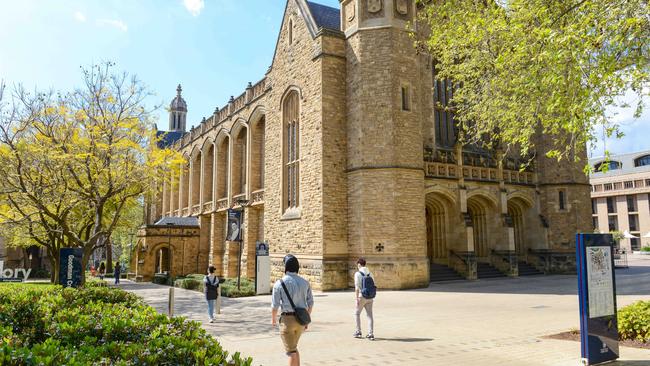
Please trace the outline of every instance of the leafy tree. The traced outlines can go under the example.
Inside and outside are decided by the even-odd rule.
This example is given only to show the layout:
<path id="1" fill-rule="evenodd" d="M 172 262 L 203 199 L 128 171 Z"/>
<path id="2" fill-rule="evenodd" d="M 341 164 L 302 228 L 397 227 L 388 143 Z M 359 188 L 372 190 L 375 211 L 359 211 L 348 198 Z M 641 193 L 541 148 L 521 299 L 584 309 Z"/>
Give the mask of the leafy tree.
<path id="1" fill-rule="evenodd" d="M 596 128 L 602 125 L 608 136 L 622 136 L 618 126 L 607 113 L 609 108 L 627 106 L 619 97 L 630 91 L 639 97 L 634 115 L 641 115 L 644 97 L 648 95 L 649 69 L 650 9 L 647 0 L 420 0 L 417 46 L 431 54 L 437 78 L 454 80 L 452 104 L 459 124 L 461 143 L 479 143 L 492 147 L 520 149 L 524 157 L 536 151 L 557 159 L 568 158 L 579 159 L 588 144 L 596 142 Z M 551 136 L 553 143 L 549 147 L 539 145 L 541 135 Z"/>
<path id="2" fill-rule="evenodd" d="M 84 265 L 93 251 L 109 243 L 112 235 L 124 222 L 121 217 L 144 195 L 160 186 L 163 178 L 170 175 L 169 170 L 181 160 L 177 153 L 157 148 L 151 109 L 146 109 L 145 100 L 150 94 L 138 79 L 125 73 L 117 74 L 112 71 L 113 63 L 106 63 L 83 70 L 83 87 L 69 93 L 56 94 L 52 92 L 31 94 L 18 86 L 10 103 L 0 103 L 0 207 L 0 217 L 6 223 L 22 226 L 35 242 L 47 247 L 56 263 L 53 270 L 58 271 L 58 249 L 62 246 L 84 248 Z"/>

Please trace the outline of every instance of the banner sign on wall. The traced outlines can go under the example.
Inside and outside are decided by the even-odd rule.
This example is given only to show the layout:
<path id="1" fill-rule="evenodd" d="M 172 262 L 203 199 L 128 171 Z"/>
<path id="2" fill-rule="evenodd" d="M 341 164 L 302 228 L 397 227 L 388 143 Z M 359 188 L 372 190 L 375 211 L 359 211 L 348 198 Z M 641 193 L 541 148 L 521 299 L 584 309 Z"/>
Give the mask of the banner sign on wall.
<path id="1" fill-rule="evenodd" d="M 226 241 L 241 241 L 242 234 L 241 232 L 242 212 L 238 210 L 228 209 L 227 214 L 227 230 Z"/>
<path id="2" fill-rule="evenodd" d="M 72 287 L 77 288 L 81 286 L 82 278 L 83 264 L 82 266 L 83 249 L 79 248 L 62 248 L 60 251 L 60 262 L 59 283 L 64 287 Z"/>
<path id="3" fill-rule="evenodd" d="M 576 251 L 579 293 L 581 342 L 581 352 L 583 364 L 592 365 L 615 360 L 619 357 L 616 296 L 616 292 L 613 254 L 615 243 L 611 234 L 576 234 Z"/>
<path id="4" fill-rule="evenodd" d="M 0 260 L 0 282 L 22 282 L 28 279 L 32 270 L 33 269 L 29 269 L 19 268 L 17 269 L 5 268 L 4 261 Z"/>

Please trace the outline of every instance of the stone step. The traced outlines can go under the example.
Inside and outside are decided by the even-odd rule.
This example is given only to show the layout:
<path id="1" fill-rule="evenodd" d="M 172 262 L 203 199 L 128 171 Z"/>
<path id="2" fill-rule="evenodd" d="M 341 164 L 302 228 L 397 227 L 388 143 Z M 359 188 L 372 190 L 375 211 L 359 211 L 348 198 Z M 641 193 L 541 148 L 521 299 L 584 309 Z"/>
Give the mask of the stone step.
<path id="1" fill-rule="evenodd" d="M 506 277 L 506 275 L 502 273 L 492 266 L 486 263 L 477 263 L 477 276 L 479 279 L 492 278 Z"/>
<path id="2" fill-rule="evenodd" d="M 462 280 L 465 279 L 452 269 L 446 266 L 438 264 L 431 264 L 430 271 L 430 282 L 438 282 L 458 280 Z"/>
<path id="3" fill-rule="evenodd" d="M 540 271 L 536 268 L 532 266 L 525 262 L 520 262 L 518 263 L 519 269 L 519 276 L 528 276 L 539 275 L 543 275 L 544 273 Z"/>

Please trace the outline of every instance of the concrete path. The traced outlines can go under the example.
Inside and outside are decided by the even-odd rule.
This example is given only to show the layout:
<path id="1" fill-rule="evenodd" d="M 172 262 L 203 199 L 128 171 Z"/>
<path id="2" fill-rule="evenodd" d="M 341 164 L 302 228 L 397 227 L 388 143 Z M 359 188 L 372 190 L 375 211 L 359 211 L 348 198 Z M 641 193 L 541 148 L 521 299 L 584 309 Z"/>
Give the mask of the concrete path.
<path id="1" fill-rule="evenodd" d="M 375 302 L 375 342 L 353 338 L 353 292 L 316 293 L 312 325 L 300 341 L 302 365 L 435 365 L 562 366 L 578 366 L 580 358 L 580 342 L 544 339 L 540 337 L 579 327 L 576 276 L 537 276 L 512 279 L 499 279 L 433 284 L 426 289 L 403 291 L 380 291 Z M 175 313 L 198 321 L 230 351 L 237 351 L 254 358 L 254 365 L 286 365 L 286 360 L 278 333 L 270 324 L 270 296 L 236 299 L 223 299 L 222 313 L 215 324 L 207 323 L 207 307 L 201 293 L 176 288 Z M 631 269 L 617 270 L 618 308 L 638 300 L 650 300 L 650 258 L 630 258 Z M 136 293 L 161 312 L 166 312 L 168 287 L 151 284 L 138 284 L 125 281 L 120 287 Z M 609 365 L 650 366 L 650 350 L 621 347 L 621 361 Z"/>

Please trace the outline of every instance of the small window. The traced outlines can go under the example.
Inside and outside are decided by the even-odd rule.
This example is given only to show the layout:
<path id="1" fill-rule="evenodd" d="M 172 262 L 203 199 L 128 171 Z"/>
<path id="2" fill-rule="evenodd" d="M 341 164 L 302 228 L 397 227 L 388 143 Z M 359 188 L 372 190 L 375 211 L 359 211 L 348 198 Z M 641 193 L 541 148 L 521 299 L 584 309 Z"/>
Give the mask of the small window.
<path id="1" fill-rule="evenodd" d="M 404 86 L 401 89 L 402 110 L 406 111 L 410 111 L 411 109 L 410 91 L 408 87 Z"/>
<path id="2" fill-rule="evenodd" d="M 630 240 L 631 248 L 633 251 L 637 251 L 640 250 L 640 242 L 639 238 L 631 238 Z"/>
<path id="3" fill-rule="evenodd" d="M 635 167 L 650 165 L 650 155 L 647 155 L 640 157 L 635 160 Z"/>
<path id="4" fill-rule="evenodd" d="M 608 214 L 616 213 L 616 202 L 614 197 L 607 197 L 607 210 Z"/>
<path id="5" fill-rule="evenodd" d="M 597 199 L 593 199 L 591 200 L 592 206 L 592 214 L 597 214 Z"/>
<path id="6" fill-rule="evenodd" d="M 627 197 L 626 195 L 627 207 L 628 212 L 636 212 L 637 210 L 637 203 L 636 196 L 634 195 L 628 195 Z"/>
<path id="7" fill-rule="evenodd" d="M 605 183 L 604 186 L 604 190 L 607 191 L 611 191 L 612 189 L 612 184 L 610 183 Z"/>
<path id="8" fill-rule="evenodd" d="M 594 231 L 597 231 L 599 229 L 598 218 L 597 216 L 592 216 L 592 223 Z"/>
<path id="9" fill-rule="evenodd" d="M 622 167 L 622 163 L 617 161 L 604 161 L 599 163 L 594 166 L 596 172 L 600 172 L 604 170 L 614 170 L 621 169 Z"/>
<path id="10" fill-rule="evenodd" d="M 626 189 L 630 189 L 634 188 L 634 184 L 633 181 L 625 181 L 624 184 L 624 188 Z"/>
<path id="11" fill-rule="evenodd" d="M 608 219 L 608 228 L 609 232 L 617 231 L 618 230 L 618 226 L 617 217 L 615 216 L 609 216 Z"/>
<path id="12" fill-rule="evenodd" d="M 603 190 L 603 185 L 601 184 L 594 186 L 594 191 L 597 192 L 602 192 Z"/>
<path id="13" fill-rule="evenodd" d="M 617 182 L 613 184 L 614 190 L 618 190 L 622 189 L 623 185 L 622 186 L 622 182 Z"/>
<path id="14" fill-rule="evenodd" d="M 645 185 L 646 187 L 650 187 L 650 179 L 646 179 L 645 181 Z"/>
<path id="15" fill-rule="evenodd" d="M 639 230 L 638 221 L 638 215 L 634 214 L 630 214 L 632 215 L 628 215 L 629 228 L 631 232 L 635 232 Z"/>
<path id="16" fill-rule="evenodd" d="M 559 203 L 559 209 L 561 210 L 565 210 L 566 208 L 566 194 L 564 190 L 560 190 L 558 193 Z"/>

